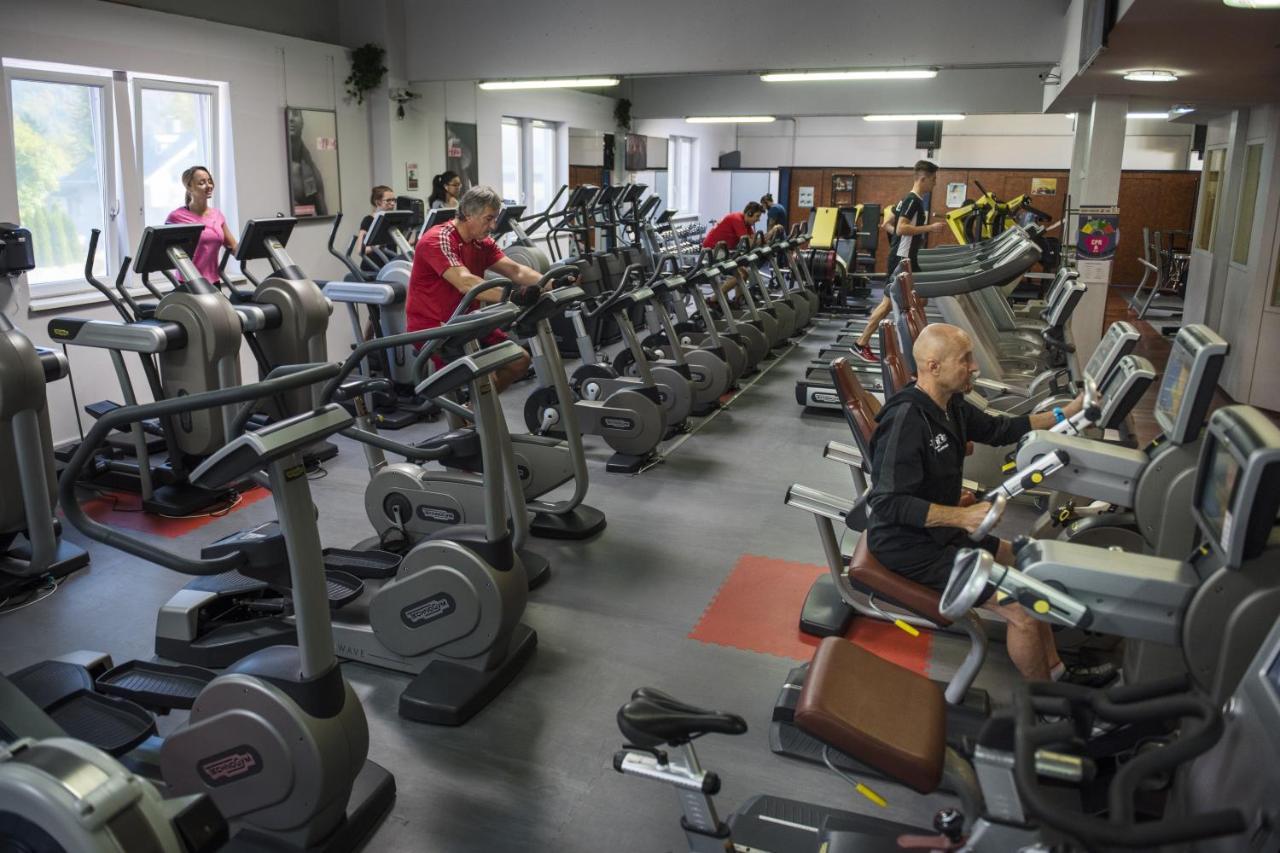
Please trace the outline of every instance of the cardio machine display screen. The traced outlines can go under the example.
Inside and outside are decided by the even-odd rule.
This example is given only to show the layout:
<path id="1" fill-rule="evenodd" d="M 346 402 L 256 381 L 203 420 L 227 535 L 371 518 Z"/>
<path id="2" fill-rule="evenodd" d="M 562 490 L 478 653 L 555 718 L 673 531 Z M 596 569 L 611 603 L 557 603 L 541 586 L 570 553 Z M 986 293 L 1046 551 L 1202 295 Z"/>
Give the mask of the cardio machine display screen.
<path id="1" fill-rule="evenodd" d="M 1171 353 L 1164 377 L 1159 390 L 1155 408 L 1157 417 L 1163 415 L 1163 422 L 1171 426 L 1177 422 L 1177 414 L 1191 374 L 1191 363 L 1185 350 L 1175 345 Z"/>
<path id="2" fill-rule="evenodd" d="M 1218 543 L 1220 548 L 1225 552 L 1232 533 L 1233 521 L 1231 509 L 1240 472 L 1240 466 L 1235 457 L 1226 446 L 1216 439 L 1210 438 L 1211 445 L 1205 451 L 1211 455 L 1208 474 L 1203 483 L 1197 502 L 1200 515 L 1208 527 L 1207 533 Z"/>
<path id="3" fill-rule="evenodd" d="M 1085 368 L 1085 374 L 1096 382 L 1100 382 L 1104 378 L 1100 374 L 1117 342 L 1118 330 L 1111 328 L 1095 350 Z"/>

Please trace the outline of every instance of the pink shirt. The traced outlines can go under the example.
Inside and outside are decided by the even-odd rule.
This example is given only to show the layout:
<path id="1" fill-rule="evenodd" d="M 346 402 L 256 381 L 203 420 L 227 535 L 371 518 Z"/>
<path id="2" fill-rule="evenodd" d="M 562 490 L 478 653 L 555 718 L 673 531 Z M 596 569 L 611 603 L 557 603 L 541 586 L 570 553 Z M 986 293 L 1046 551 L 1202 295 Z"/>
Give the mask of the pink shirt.
<path id="1" fill-rule="evenodd" d="M 165 224 L 201 224 L 205 226 L 192 259 L 197 269 L 207 281 L 215 285 L 219 279 L 219 253 L 224 244 L 224 229 L 226 222 L 222 213 L 214 208 L 208 208 L 203 216 L 198 216 L 184 206 L 174 210 L 167 216 Z"/>

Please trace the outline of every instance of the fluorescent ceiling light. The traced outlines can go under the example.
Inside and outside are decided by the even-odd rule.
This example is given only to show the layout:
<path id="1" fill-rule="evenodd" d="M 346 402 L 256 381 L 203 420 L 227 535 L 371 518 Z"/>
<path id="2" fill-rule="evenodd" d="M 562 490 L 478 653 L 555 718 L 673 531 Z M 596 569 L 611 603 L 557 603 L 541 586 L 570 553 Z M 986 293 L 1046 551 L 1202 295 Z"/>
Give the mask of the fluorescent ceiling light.
<path id="1" fill-rule="evenodd" d="M 1165 70 L 1150 69 L 1146 70 L 1137 70 L 1129 72 L 1124 75 L 1124 80 L 1139 82 L 1173 82 L 1179 79 L 1175 73 Z"/>
<path id="2" fill-rule="evenodd" d="M 1224 0 L 1225 5 L 1236 8 L 1253 9 L 1280 9 L 1280 0 Z"/>
<path id="3" fill-rule="evenodd" d="M 900 121 L 956 121 L 965 119 L 965 114 L 887 114 L 885 115 L 867 115 L 862 118 L 867 121 L 877 122 Z"/>
<path id="4" fill-rule="evenodd" d="M 770 115 L 757 115 L 753 116 L 688 116 L 684 120 L 689 123 L 767 123 L 775 121 L 775 117 Z"/>
<path id="5" fill-rule="evenodd" d="M 802 82 L 825 81 L 875 80 L 920 79 L 931 79 L 937 76 L 937 71 L 933 69 L 892 69 L 890 70 L 866 70 L 787 72 L 774 72 L 762 74 L 759 78 L 765 82 Z"/>
<path id="6" fill-rule="evenodd" d="M 1168 119 L 1168 112 L 1130 112 L 1126 114 L 1126 119 Z"/>
<path id="7" fill-rule="evenodd" d="M 479 83 L 479 88 L 487 90 L 511 90 L 596 87 L 606 87 L 618 85 L 620 81 L 617 77 L 593 77 L 587 78 L 552 79 L 540 80 L 520 80 L 488 81 Z"/>

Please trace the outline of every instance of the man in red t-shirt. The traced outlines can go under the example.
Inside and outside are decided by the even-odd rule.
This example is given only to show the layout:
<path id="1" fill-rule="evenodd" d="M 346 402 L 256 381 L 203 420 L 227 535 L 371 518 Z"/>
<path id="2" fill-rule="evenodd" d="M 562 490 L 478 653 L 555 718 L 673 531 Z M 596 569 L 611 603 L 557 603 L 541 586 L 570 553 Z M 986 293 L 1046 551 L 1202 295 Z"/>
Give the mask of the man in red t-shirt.
<path id="1" fill-rule="evenodd" d="M 456 218 L 429 229 L 417 243 L 408 289 L 406 310 L 407 332 L 438 327 L 447 322 L 470 289 L 483 281 L 485 272 L 491 270 L 522 287 L 535 286 L 541 278 L 539 272 L 506 257 L 489 235 L 503 204 L 500 195 L 490 187 L 478 186 L 467 191 L 459 201 Z M 526 356 L 495 371 L 494 378 L 499 392 L 526 375 L 531 360 Z M 494 288 L 479 293 L 474 304 L 500 302 L 502 289 Z M 504 332 L 496 330 L 480 342 L 484 346 L 491 346 L 508 339 Z M 444 360 L 438 354 L 432 358 L 437 367 L 443 366 Z"/>
<path id="2" fill-rule="evenodd" d="M 723 217 L 704 237 L 703 247 L 713 248 L 723 241 L 731 252 L 743 236 L 748 236 L 754 233 L 755 226 L 765 210 L 760 203 L 753 201 L 748 203 L 742 212 L 732 212 Z M 719 289 L 722 297 L 727 298 L 729 292 L 737 288 L 741 280 L 745 279 L 746 271 L 740 266 L 737 274 L 728 276 L 722 282 Z"/>

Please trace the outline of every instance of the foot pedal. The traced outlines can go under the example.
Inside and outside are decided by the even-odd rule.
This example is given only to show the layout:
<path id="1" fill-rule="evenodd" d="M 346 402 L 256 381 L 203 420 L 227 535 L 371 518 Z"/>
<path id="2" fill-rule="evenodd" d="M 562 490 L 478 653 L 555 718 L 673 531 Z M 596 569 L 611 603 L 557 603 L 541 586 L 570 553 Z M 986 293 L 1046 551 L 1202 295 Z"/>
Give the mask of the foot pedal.
<path id="1" fill-rule="evenodd" d="M 84 666 L 56 660 L 45 660 L 29 666 L 9 677 L 10 681 L 35 704 L 44 710 L 73 694 L 83 690 L 93 691 L 94 679 Z"/>
<path id="2" fill-rule="evenodd" d="M 101 693 L 129 700 L 147 708 L 163 713 L 176 709 L 190 710 L 201 690 L 217 676 L 213 671 L 191 665 L 172 665 L 134 660 L 118 665 L 97 679 L 97 688 Z"/>
<path id="3" fill-rule="evenodd" d="M 89 690 L 80 690 L 62 699 L 44 710 L 68 736 L 82 740 L 114 756 L 119 756 L 132 750 L 156 733 L 155 718 L 140 706 L 130 701 L 104 696 Z"/>
<path id="4" fill-rule="evenodd" d="M 326 586 L 331 609 L 337 609 L 342 607 L 359 597 L 365 587 L 362 580 L 346 572 L 326 569 Z"/>
<path id="5" fill-rule="evenodd" d="M 357 579 L 372 580 L 380 580 L 393 577 L 398 569 L 401 561 L 401 556 L 388 551 L 375 549 L 361 550 L 325 548 L 323 554 L 326 571 L 345 573 Z"/>

